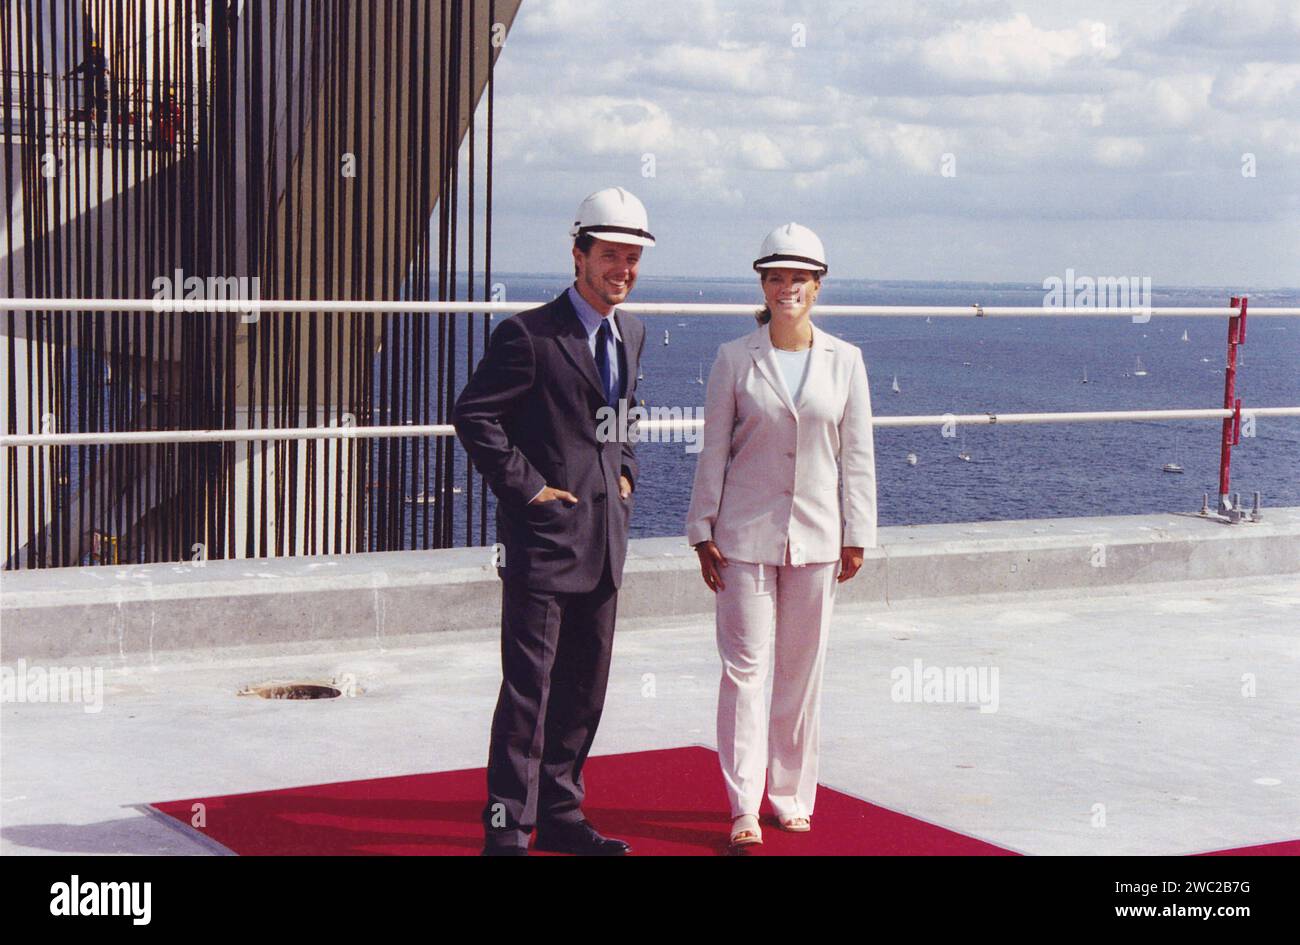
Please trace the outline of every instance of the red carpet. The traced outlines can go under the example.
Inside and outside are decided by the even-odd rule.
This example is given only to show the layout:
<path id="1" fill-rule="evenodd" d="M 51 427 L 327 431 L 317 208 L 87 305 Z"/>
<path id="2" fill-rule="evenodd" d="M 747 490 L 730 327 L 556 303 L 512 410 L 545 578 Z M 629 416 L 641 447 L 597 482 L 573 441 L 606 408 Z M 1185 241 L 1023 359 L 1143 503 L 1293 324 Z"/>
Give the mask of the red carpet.
<path id="1" fill-rule="evenodd" d="M 477 855 L 483 842 L 479 817 L 486 798 L 484 769 L 454 771 L 318 785 L 219 797 L 186 799 L 153 804 L 155 809 L 189 826 L 195 802 L 206 806 L 206 827 L 198 831 L 240 855 Z M 629 841 L 636 855 L 717 855 L 724 852 L 729 819 L 716 753 L 700 746 L 589 758 L 585 772 L 588 795 L 584 810 L 601 832 Z M 822 787 L 818 791 L 813 832 L 789 835 L 764 821 L 764 842 L 755 855 L 1011 855 L 1010 851 Z"/>
<path id="2" fill-rule="evenodd" d="M 486 797 L 484 769 L 454 771 L 318 785 L 219 797 L 178 800 L 151 805 L 158 811 L 190 826 L 194 803 L 205 804 L 206 825 L 198 832 L 241 855 L 477 855 L 483 841 L 479 817 Z M 588 816 L 603 833 L 629 841 L 636 855 L 718 855 L 724 852 L 729 819 L 716 753 L 700 746 L 589 758 L 586 770 Z M 752 855 L 1016 855 L 998 846 L 880 807 L 823 786 L 818 790 L 814 831 L 790 835 L 772 825 L 764 808 L 764 843 Z M 1205 855 L 1300 855 L 1300 840 L 1220 851 Z"/>

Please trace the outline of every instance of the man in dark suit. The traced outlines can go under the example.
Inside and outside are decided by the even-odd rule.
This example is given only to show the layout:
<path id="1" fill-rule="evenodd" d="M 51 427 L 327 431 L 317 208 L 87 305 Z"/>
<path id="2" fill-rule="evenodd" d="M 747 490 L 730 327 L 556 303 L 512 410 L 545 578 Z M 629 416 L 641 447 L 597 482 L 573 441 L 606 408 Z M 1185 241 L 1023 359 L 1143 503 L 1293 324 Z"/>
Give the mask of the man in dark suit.
<path id="1" fill-rule="evenodd" d="M 486 354 L 456 402 L 451 418 L 465 450 L 497 497 L 497 540 L 505 552 L 497 567 L 502 581 L 502 683 L 490 733 L 484 855 L 524 855 L 535 826 L 538 849 L 593 855 L 621 855 L 630 851 L 627 843 L 601 836 L 583 815 L 583 769 L 603 708 L 637 469 L 631 441 L 626 435 L 609 436 L 607 419 L 623 399 L 633 406 L 645 328 L 635 316 L 615 310 L 635 285 L 642 247 L 655 245 L 641 201 L 621 188 L 607 188 L 585 199 L 572 229 L 575 284 L 551 302 L 513 316 L 494 329 Z"/>

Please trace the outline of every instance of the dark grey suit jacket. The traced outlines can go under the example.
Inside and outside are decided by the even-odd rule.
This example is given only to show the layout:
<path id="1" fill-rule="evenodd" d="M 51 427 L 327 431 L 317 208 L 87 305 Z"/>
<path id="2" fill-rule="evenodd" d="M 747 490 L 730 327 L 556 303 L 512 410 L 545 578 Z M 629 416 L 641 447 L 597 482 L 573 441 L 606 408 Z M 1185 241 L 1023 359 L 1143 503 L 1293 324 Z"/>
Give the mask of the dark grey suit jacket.
<path id="1" fill-rule="evenodd" d="M 505 547 L 501 578 L 556 592 L 585 592 L 596 588 L 608 560 L 615 588 L 621 584 L 633 498 L 619 498 L 619 475 L 624 473 L 635 484 L 638 472 L 631 442 L 622 441 L 599 442 L 597 410 L 608 405 L 584 328 L 565 292 L 548 304 L 515 315 L 494 328 L 486 354 L 456 401 L 451 419 L 464 449 L 497 497 L 497 540 Z M 645 335 L 644 326 L 635 316 L 617 311 L 613 315 L 623 342 L 620 346 L 621 395 L 634 407 L 636 382 Z M 530 499 L 545 485 L 565 489 L 580 498 L 576 506 L 560 500 L 529 506 Z"/>

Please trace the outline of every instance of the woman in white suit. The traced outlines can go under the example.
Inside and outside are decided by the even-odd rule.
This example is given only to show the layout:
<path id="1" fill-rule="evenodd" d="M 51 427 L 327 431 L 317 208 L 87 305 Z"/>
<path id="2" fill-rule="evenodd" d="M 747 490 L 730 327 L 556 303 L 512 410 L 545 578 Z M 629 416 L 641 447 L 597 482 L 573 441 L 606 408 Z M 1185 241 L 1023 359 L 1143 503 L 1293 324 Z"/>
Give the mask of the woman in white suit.
<path id="1" fill-rule="evenodd" d="M 717 720 L 719 755 L 733 820 L 729 837 L 734 847 L 762 842 L 758 814 L 764 787 L 782 829 L 809 831 L 817 786 L 820 688 L 836 585 L 851 578 L 862 565 L 865 549 L 876 545 L 877 515 L 871 402 L 862 351 L 813 325 L 810 316 L 827 268 L 822 243 L 810 229 L 791 223 L 770 232 L 755 263 L 766 304 L 756 331 L 720 346 L 708 380 L 704 431 L 687 519 L 687 537 L 698 553 L 703 579 L 716 596 L 717 640 L 722 663 Z M 764 680 L 775 663 L 770 720 L 765 717 Z"/>

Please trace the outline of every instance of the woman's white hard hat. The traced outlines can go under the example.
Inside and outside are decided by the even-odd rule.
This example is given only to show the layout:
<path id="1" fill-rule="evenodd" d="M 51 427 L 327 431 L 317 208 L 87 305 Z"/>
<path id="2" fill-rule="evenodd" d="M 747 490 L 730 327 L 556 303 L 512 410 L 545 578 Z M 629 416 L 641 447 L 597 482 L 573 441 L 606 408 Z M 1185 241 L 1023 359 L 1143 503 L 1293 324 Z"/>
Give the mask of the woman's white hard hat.
<path id="1" fill-rule="evenodd" d="M 822 242 L 813 231 L 801 225 L 791 222 L 778 227 L 770 232 L 763 241 L 758 258 L 752 263 L 755 270 L 767 268 L 789 268 L 816 271 L 824 275 L 828 270 L 825 251 Z"/>
<path id="2" fill-rule="evenodd" d="M 576 219 L 568 234 L 575 238 L 582 235 L 588 235 L 601 240 L 644 246 L 655 246 L 655 238 L 648 231 L 648 217 L 645 207 L 637 197 L 621 187 L 611 187 L 593 193 L 583 200 L 578 209 Z"/>

